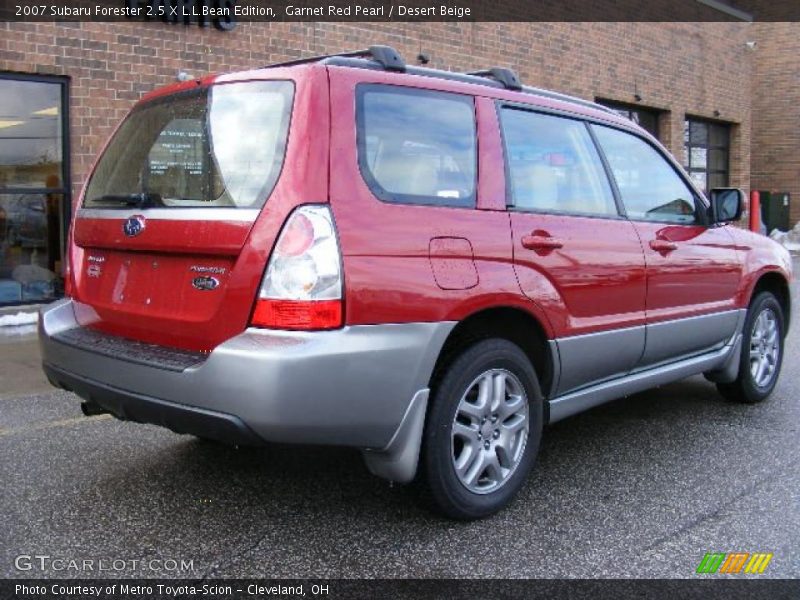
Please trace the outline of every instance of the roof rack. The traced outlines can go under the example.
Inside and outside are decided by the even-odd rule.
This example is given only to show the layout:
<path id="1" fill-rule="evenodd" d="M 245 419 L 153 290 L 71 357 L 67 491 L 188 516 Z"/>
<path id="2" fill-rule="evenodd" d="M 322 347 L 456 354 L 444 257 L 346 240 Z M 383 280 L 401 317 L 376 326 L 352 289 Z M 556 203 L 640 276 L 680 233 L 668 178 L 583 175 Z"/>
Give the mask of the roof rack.
<path id="1" fill-rule="evenodd" d="M 407 66 L 400 53 L 392 47 L 383 45 L 373 45 L 366 49 L 341 53 L 303 58 L 271 65 L 267 67 L 284 67 L 317 62 L 328 65 L 358 68 L 379 69 L 450 80 L 523 92 L 575 104 L 609 113 L 616 114 L 613 110 L 594 102 L 566 94 L 529 86 L 523 86 L 518 76 L 511 68 L 495 67 L 468 73 L 461 73 L 416 66 Z"/>
<path id="2" fill-rule="evenodd" d="M 370 59 L 376 62 L 385 70 L 403 72 L 406 70 L 406 65 L 400 53 L 390 46 L 378 45 L 373 45 L 366 49 L 358 50 L 326 55 L 321 55 L 296 59 L 288 61 L 268 65 L 267 67 L 284 67 L 324 61 L 328 62 L 329 59 L 345 58 L 357 58 Z"/>
<path id="3" fill-rule="evenodd" d="M 497 67 L 493 67 L 488 69 L 465 73 L 467 75 L 481 77 L 491 78 L 502 84 L 504 88 L 516 91 L 522 91 L 523 87 L 517 74 L 512 70 L 508 68 Z"/>

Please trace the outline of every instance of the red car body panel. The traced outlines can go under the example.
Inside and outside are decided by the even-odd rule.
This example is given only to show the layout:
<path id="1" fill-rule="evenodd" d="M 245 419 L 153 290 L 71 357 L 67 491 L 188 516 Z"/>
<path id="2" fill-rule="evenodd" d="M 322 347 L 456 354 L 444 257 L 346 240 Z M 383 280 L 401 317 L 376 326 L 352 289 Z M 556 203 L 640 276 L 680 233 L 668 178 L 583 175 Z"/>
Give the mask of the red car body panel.
<path id="1" fill-rule="evenodd" d="M 731 235 L 742 265 L 742 274 L 738 284 L 735 299 L 736 304 L 742 308 L 747 306 L 759 281 L 766 275 L 776 275 L 787 281 L 792 280 L 791 261 L 788 253 L 784 251 L 786 263 L 782 264 L 780 260 L 776 260 L 776 250 L 777 244 L 765 236 L 746 230 L 733 227 L 726 228 Z"/>
<path id="2" fill-rule="evenodd" d="M 741 256 L 736 252 L 730 227 L 708 227 L 697 225 L 667 225 L 662 223 L 634 222 L 635 226 L 641 237 L 647 268 L 647 314 L 649 322 L 666 321 L 743 307 L 737 302 L 736 294 L 742 271 Z M 650 244 L 655 239 L 674 243 L 675 250 L 660 251 L 653 249 Z"/>
<path id="3" fill-rule="evenodd" d="M 554 325 L 555 337 L 564 337 L 645 324 L 645 300 L 646 288 L 645 265 L 638 236 L 629 221 L 622 219 L 602 219 L 517 212 L 511 215 L 517 273 L 520 285 L 527 295 L 541 303 Z M 530 250 L 522 246 L 521 239 L 529 234 L 556 240 L 564 246 L 554 250 Z M 604 228 L 607 235 L 597 236 L 598 227 Z"/>

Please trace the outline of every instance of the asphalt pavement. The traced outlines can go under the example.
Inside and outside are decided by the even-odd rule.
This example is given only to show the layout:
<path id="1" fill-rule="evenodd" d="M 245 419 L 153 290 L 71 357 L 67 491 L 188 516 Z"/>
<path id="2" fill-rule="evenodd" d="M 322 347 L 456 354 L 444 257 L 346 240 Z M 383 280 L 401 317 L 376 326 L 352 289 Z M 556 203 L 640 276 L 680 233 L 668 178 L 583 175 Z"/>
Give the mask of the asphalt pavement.
<path id="1" fill-rule="evenodd" d="M 800 421 L 799 324 L 796 318 L 787 341 L 782 377 L 771 399 L 758 406 L 727 404 L 701 376 L 622 399 L 547 428 L 537 466 L 516 501 L 500 515 L 475 523 L 450 522 L 429 512 L 413 487 L 393 486 L 368 474 L 356 450 L 278 446 L 257 449 L 236 449 L 174 434 L 156 427 L 119 422 L 107 416 L 83 418 L 75 395 L 51 389 L 33 366 L 38 360 L 30 333 L 0 340 L 0 577 L 348 577 L 599 577 L 690 578 L 706 552 L 770 552 L 774 557 L 761 577 L 800 578 Z"/>

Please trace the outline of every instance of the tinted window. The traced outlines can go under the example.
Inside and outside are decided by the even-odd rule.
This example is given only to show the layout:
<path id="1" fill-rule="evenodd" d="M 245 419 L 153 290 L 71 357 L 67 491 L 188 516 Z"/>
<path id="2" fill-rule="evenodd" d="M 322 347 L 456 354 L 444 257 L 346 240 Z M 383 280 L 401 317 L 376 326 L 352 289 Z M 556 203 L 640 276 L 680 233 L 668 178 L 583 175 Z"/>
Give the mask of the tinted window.
<path id="1" fill-rule="evenodd" d="M 1 78 L 0 83 L 0 188 L 61 188 L 63 180 L 63 124 L 62 87 L 61 83 Z"/>
<path id="2" fill-rule="evenodd" d="M 0 305 L 36 303 L 51 300 L 63 294 L 62 265 L 62 252 L 70 187 L 69 174 L 65 164 L 67 154 L 64 134 L 67 130 L 66 79 L 57 77 L 42 77 L 0 73 Z"/>
<path id="3" fill-rule="evenodd" d="M 593 126 L 601 146 L 607 157 L 629 217 L 633 219 L 685 223 L 695 222 L 695 203 L 694 194 L 664 157 L 648 143 L 633 135 L 611 128 L 599 126 Z"/>
<path id="4" fill-rule="evenodd" d="M 508 108 L 501 110 L 501 117 L 506 156 L 510 178 L 511 204 L 519 209 L 552 212 L 563 212 L 596 215 L 618 215 L 612 191 L 596 149 L 584 123 L 576 120 Z"/>
<path id="5" fill-rule="evenodd" d="M 360 85 L 357 94 L 358 146 L 360 166 L 365 179 L 375 194 L 384 201 L 464 206 L 474 205 L 475 200 L 476 150 L 474 106 L 471 98 L 457 95 L 381 85 Z"/>
<path id="6" fill-rule="evenodd" d="M 165 207 L 207 206 L 261 207 L 276 181 L 283 163 L 293 96 L 293 83 L 283 81 L 219 84 L 208 89 L 159 99 L 136 108 L 118 130 L 98 164 L 86 192 L 85 206 L 117 207 L 126 196 L 144 193 L 157 195 Z"/>

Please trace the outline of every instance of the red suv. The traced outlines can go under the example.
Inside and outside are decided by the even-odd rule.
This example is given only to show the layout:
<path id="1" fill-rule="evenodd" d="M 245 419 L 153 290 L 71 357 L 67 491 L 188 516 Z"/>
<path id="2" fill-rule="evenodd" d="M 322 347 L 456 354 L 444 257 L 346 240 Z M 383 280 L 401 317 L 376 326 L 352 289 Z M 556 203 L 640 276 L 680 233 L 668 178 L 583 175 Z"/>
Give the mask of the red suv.
<path id="1" fill-rule="evenodd" d="M 791 261 L 786 250 L 764 237 L 726 225 L 740 217 L 743 197 L 737 189 L 713 189 L 708 201 L 659 143 L 635 124 L 592 102 L 523 86 L 507 68 L 462 74 L 406 65 L 395 50 L 377 45 L 364 52 L 318 58 L 172 85 L 145 96 L 124 120 L 101 155 L 79 201 L 70 236 L 67 297 L 43 309 L 40 328 L 45 372 L 53 384 L 79 394 L 86 414 L 109 412 L 117 417 L 236 444 L 279 442 L 344 445 L 359 448 L 373 474 L 401 483 L 420 477 L 438 508 L 452 517 L 467 519 L 492 514 L 510 501 L 532 468 L 544 426 L 604 402 L 701 372 L 731 401 L 760 402 L 772 392 L 779 374 L 790 310 Z"/>

